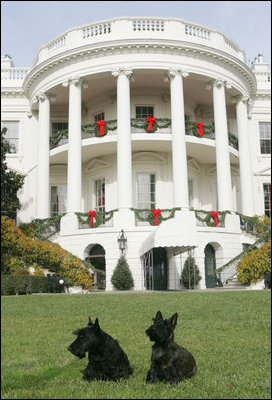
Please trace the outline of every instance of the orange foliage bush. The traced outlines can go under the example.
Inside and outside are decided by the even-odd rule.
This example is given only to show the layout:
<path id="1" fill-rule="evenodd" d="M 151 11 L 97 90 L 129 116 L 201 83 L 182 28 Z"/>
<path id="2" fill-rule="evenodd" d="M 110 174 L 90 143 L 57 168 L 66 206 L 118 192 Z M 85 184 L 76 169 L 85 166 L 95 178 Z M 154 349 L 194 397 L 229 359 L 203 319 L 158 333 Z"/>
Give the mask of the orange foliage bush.
<path id="1" fill-rule="evenodd" d="M 58 244 L 28 237 L 18 228 L 15 221 L 2 216 L 1 219 L 1 256 L 3 254 L 2 263 L 8 260 L 7 254 L 21 258 L 27 266 L 36 263 L 45 268 L 57 274 L 60 274 L 64 276 L 70 284 L 84 285 L 86 289 L 91 289 L 92 285 L 92 280 L 88 268 L 84 267 L 83 261 L 66 250 L 65 250 Z M 8 266 L 2 264 L 2 270 L 6 270 Z"/>

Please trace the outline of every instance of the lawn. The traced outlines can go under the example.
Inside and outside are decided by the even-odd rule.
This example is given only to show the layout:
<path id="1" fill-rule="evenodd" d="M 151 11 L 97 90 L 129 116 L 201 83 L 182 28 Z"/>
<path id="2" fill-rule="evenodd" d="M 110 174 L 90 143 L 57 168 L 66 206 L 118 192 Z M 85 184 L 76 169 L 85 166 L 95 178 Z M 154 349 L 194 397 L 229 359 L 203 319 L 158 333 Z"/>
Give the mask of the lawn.
<path id="1" fill-rule="evenodd" d="M 198 292 L 129 294 L 35 295 L 2 297 L 1 329 L 2 353 L 2 399 L 271 399 L 271 290 L 258 291 Z M 71 331 L 87 325 L 89 315 L 94 319 L 98 316 L 101 328 L 118 340 L 127 354 L 134 371 L 128 380 L 116 383 L 95 381 L 90 383 L 82 380 L 82 371 L 87 363 L 87 357 L 79 360 L 66 349 L 75 337 Z M 146 385 L 145 380 L 150 364 L 151 344 L 145 332 L 157 310 L 161 310 L 165 319 L 178 312 L 178 322 L 175 333 L 175 341 L 189 350 L 195 357 L 198 369 L 197 375 L 190 380 L 186 380 L 175 386 L 163 383 Z"/>

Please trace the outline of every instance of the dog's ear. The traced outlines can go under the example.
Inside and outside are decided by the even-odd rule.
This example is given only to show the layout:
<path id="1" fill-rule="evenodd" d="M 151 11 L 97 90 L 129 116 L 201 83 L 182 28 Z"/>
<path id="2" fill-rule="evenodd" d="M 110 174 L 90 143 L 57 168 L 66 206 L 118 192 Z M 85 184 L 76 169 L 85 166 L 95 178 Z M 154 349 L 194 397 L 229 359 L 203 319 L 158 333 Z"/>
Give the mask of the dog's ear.
<path id="1" fill-rule="evenodd" d="M 88 326 L 92 326 L 93 324 L 93 323 L 90 316 L 89 317 Z"/>
<path id="2" fill-rule="evenodd" d="M 73 330 L 72 334 L 77 335 L 78 335 L 80 330 L 79 329 L 74 331 Z"/>
<path id="3" fill-rule="evenodd" d="M 160 311 L 157 311 L 155 319 L 153 317 L 153 321 L 155 322 L 160 320 L 163 319 L 162 314 Z"/>
<path id="4" fill-rule="evenodd" d="M 98 318 L 96 318 L 94 325 L 95 328 L 97 332 L 101 330 L 100 329 Z"/>
<path id="5" fill-rule="evenodd" d="M 174 329 L 177 323 L 178 314 L 176 312 L 170 319 L 171 324 Z"/>

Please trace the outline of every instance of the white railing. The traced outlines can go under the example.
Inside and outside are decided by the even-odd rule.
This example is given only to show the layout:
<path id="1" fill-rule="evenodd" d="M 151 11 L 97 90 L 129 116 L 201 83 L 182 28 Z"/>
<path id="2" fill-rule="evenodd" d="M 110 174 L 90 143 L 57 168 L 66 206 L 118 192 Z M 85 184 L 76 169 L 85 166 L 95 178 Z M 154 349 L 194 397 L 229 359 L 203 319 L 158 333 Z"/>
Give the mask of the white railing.
<path id="1" fill-rule="evenodd" d="M 185 35 L 197 37 L 198 38 L 210 40 L 210 31 L 196 25 L 191 25 L 185 24 L 184 28 L 185 30 Z"/>
<path id="2" fill-rule="evenodd" d="M 66 45 L 66 35 L 64 35 L 49 43 L 47 46 L 48 51 L 50 52 L 60 47 L 62 47 Z"/>
<path id="3" fill-rule="evenodd" d="M 111 32 L 111 23 L 104 23 L 100 24 L 97 24 L 86 27 L 82 29 L 82 35 L 83 39 L 94 36 L 106 34 Z"/>
<path id="4" fill-rule="evenodd" d="M 10 68 L 8 69 L 1 69 L 1 79 L 6 80 L 22 80 L 26 77 L 29 72 L 30 69 L 24 68 Z"/>
<path id="5" fill-rule="evenodd" d="M 164 22 L 163 20 L 147 19 L 134 19 L 132 22 L 132 26 L 134 31 L 164 31 L 165 27 Z"/>
<path id="6" fill-rule="evenodd" d="M 51 57 L 53 50 L 55 55 L 64 51 L 79 48 L 86 43 L 100 43 L 110 42 L 130 40 L 141 38 L 149 39 L 170 40 L 185 42 L 196 43 L 201 43 L 206 42 L 210 47 L 234 55 L 244 61 L 244 52 L 237 44 L 222 33 L 204 26 L 187 22 L 177 18 L 139 17 L 120 17 L 74 28 L 61 35 L 42 47 L 39 52 L 35 60 L 34 65 L 38 64 Z"/>

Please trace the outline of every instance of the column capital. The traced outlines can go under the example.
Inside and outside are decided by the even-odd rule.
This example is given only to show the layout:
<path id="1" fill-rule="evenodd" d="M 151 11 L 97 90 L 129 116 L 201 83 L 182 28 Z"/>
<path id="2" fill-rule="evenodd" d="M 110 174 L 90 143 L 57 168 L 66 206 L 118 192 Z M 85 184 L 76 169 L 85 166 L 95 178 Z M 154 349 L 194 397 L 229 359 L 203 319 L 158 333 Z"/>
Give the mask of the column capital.
<path id="1" fill-rule="evenodd" d="M 48 93 L 42 92 L 38 93 L 35 97 L 34 96 L 33 103 L 38 103 L 39 101 L 43 102 L 47 100 L 51 102 L 55 102 L 56 101 L 56 97 Z"/>
<path id="2" fill-rule="evenodd" d="M 240 94 L 236 96 L 232 96 L 231 99 L 231 103 L 236 106 L 238 103 L 238 102 L 242 101 L 245 104 L 250 104 L 251 100 L 249 97 L 250 96 Z"/>
<path id="3" fill-rule="evenodd" d="M 226 87 L 226 89 L 231 89 L 232 86 L 231 85 L 229 82 L 219 78 L 210 81 L 206 84 L 206 88 L 207 90 L 211 90 L 214 87 L 220 88 L 222 87 Z"/>
<path id="4" fill-rule="evenodd" d="M 67 87 L 71 85 L 74 85 L 79 87 L 88 88 L 88 83 L 83 80 L 82 78 L 76 76 L 74 77 L 69 78 L 61 84 L 63 85 L 61 86 Z"/>
<path id="5" fill-rule="evenodd" d="M 180 68 L 171 68 L 166 72 L 165 76 L 165 80 L 170 80 L 179 75 L 180 76 L 184 78 L 188 77 L 189 76 L 189 72 Z"/>
<path id="6" fill-rule="evenodd" d="M 114 78 L 118 78 L 120 75 L 124 75 L 129 79 L 133 77 L 133 70 L 131 68 L 127 67 L 119 67 L 116 69 L 112 70 L 112 75 Z"/>

